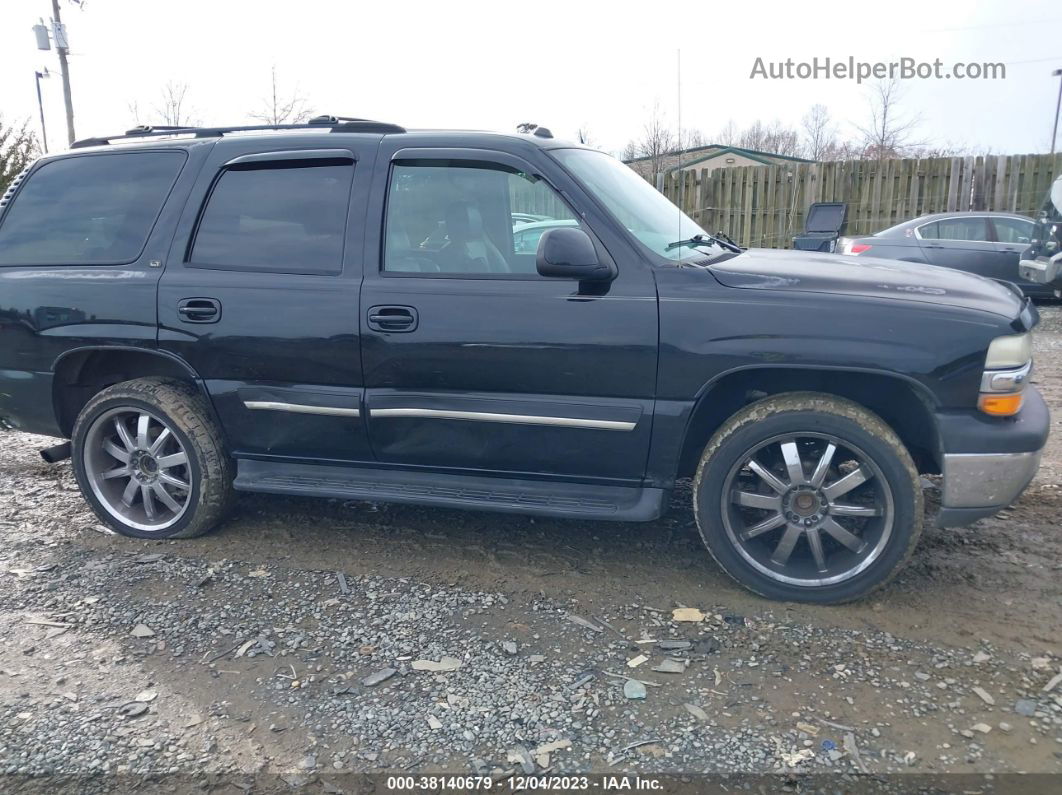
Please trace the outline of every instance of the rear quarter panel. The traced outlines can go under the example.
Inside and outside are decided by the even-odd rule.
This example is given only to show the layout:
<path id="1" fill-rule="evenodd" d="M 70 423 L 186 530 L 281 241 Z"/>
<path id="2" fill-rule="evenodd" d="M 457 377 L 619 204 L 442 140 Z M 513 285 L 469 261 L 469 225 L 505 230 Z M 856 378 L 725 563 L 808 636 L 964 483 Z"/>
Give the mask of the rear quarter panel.
<path id="1" fill-rule="evenodd" d="M 192 144 L 186 160 L 139 257 L 130 264 L 83 267 L 62 265 L 22 267 L 16 264 L 0 267 L 0 422 L 29 432 L 59 436 L 52 394 L 53 367 L 63 354 L 76 348 L 122 346 L 156 349 L 157 327 L 156 292 L 173 229 L 203 156 L 212 143 Z M 34 172 L 53 157 L 37 164 L 20 186 L 20 191 L 32 181 Z M 92 157 L 97 151 L 75 152 L 66 156 Z M 17 191 L 4 213 L 19 200 Z"/>

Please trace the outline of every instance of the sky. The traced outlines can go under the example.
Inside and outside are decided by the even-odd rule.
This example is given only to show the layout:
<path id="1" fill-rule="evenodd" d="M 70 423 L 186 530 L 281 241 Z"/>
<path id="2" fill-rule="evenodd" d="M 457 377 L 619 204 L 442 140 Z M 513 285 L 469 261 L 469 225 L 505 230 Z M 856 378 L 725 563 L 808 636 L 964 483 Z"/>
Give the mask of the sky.
<path id="1" fill-rule="evenodd" d="M 757 57 L 770 61 L 825 59 L 887 62 L 906 57 L 921 61 L 1005 63 L 1005 80 L 928 79 L 903 81 L 902 116 L 919 118 L 918 137 L 928 143 L 1002 154 L 1048 152 L 1060 81 L 1050 73 L 1062 66 L 1062 13 L 1058 0 L 986 0 L 960 3 L 895 0 L 885 3 L 763 1 L 737 4 L 659 0 L 651 2 L 402 0 L 398 2 L 231 0 L 86 0 L 82 7 L 60 0 L 71 46 L 70 66 L 77 137 L 117 133 L 135 124 L 129 105 L 138 104 L 141 123 L 149 123 L 167 82 L 188 85 L 186 102 L 200 123 L 245 124 L 270 90 L 270 70 L 275 66 L 283 94 L 297 90 L 314 112 L 378 119 L 407 126 L 512 131 L 519 122 L 536 122 L 566 139 L 587 128 L 595 145 L 617 154 L 657 107 L 670 127 L 702 130 L 709 141 L 730 119 L 742 127 L 758 119 L 796 126 L 812 104 L 825 104 L 844 136 L 867 115 L 868 87 L 849 79 L 766 80 L 750 77 Z M 51 150 L 67 145 L 57 53 L 37 50 L 31 26 L 51 15 L 51 0 L 5 0 L 0 39 L 0 111 L 7 121 L 27 119 L 39 130 L 34 71 L 47 67 L 53 77 L 40 83 Z"/>

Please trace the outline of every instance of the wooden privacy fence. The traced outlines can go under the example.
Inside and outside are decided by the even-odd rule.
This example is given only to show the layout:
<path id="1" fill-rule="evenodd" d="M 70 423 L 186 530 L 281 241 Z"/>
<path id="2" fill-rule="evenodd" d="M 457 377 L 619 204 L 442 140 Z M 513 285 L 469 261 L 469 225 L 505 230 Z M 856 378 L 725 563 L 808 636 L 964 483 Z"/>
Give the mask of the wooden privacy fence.
<path id="1" fill-rule="evenodd" d="M 793 236 L 802 232 L 807 208 L 816 201 L 840 201 L 848 203 L 846 235 L 868 235 L 925 213 L 972 210 L 1006 211 L 1035 216 L 1055 175 L 1062 172 L 1062 154 L 881 160 L 877 161 L 848 161 L 726 168 L 668 173 L 658 178 L 657 187 L 710 234 L 721 230 L 745 247 L 790 248 Z"/>

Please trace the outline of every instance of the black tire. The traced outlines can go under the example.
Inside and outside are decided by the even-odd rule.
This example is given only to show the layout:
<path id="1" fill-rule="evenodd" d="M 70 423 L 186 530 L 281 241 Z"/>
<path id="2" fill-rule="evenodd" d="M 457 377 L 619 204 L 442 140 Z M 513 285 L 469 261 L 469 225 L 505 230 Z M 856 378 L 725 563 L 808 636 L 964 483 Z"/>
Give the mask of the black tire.
<path id="1" fill-rule="evenodd" d="M 233 463 L 224 448 L 222 435 L 200 393 L 191 385 L 181 381 L 156 377 L 150 377 L 119 383 L 103 390 L 90 399 L 79 414 L 72 433 L 72 459 L 75 476 L 85 498 L 101 520 L 121 535 L 139 538 L 189 538 L 205 534 L 223 520 L 232 502 Z M 94 440 L 99 434 L 93 429 L 101 426 L 108 417 L 126 412 L 146 412 L 171 432 L 171 443 L 178 444 L 187 461 L 180 470 L 181 477 L 187 477 L 187 487 L 178 492 L 182 499 L 182 509 L 167 527 L 154 530 L 143 529 L 109 510 L 94 489 L 87 469 L 92 466 L 92 455 L 86 453 L 90 431 Z"/>
<path id="2" fill-rule="evenodd" d="M 862 598 L 886 584 L 905 565 L 915 549 L 922 530 L 923 501 L 917 469 L 901 440 L 879 416 L 852 401 L 818 393 L 790 393 L 765 398 L 738 411 L 712 436 L 700 460 L 693 487 L 694 510 L 700 534 L 711 555 L 728 575 L 750 590 L 770 599 L 825 604 L 841 603 Z M 777 493 L 784 508 L 760 509 L 746 505 L 746 487 L 735 485 L 757 475 L 747 463 L 763 455 L 794 438 L 807 449 L 836 443 L 835 449 L 856 451 L 849 466 L 875 473 L 863 483 L 852 488 L 851 495 L 869 491 L 864 506 L 840 505 L 823 495 L 845 474 L 838 469 L 820 479 L 818 497 L 801 497 L 800 508 L 814 514 L 805 518 L 786 511 L 797 506 L 793 485 L 801 475 L 786 470 L 784 454 L 774 471 L 789 489 L 783 492 L 764 478 L 758 492 L 772 501 Z M 843 546 L 824 526 L 815 530 L 817 558 L 803 524 L 813 525 L 828 520 L 844 525 L 863 543 L 863 554 Z M 788 546 L 791 563 L 782 565 L 767 555 L 775 541 L 791 531 L 798 540 Z M 825 545 L 839 563 L 838 574 L 827 576 L 828 569 L 820 567 Z M 839 511 L 855 508 L 867 511 L 870 518 L 855 519 Z M 799 566 L 816 574 L 780 581 Z M 785 524 L 745 537 L 768 521 Z M 800 470 L 806 474 L 808 465 L 800 453 Z M 860 569 L 858 554 L 868 555 Z"/>

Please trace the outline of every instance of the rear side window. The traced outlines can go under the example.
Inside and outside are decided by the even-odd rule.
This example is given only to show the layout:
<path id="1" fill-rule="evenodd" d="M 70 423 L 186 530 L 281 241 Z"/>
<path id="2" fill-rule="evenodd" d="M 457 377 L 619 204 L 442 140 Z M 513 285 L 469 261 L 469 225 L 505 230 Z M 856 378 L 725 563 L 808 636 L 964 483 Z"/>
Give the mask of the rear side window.
<path id="1" fill-rule="evenodd" d="M 185 160 L 184 152 L 133 152 L 71 157 L 47 163 L 31 174 L 16 196 L 0 226 L 0 265 L 99 265 L 132 263 L 140 256 L 153 226 Z"/>
<path id="2" fill-rule="evenodd" d="M 924 225 L 919 228 L 919 233 L 922 239 L 933 240 L 974 241 L 988 241 L 988 234 L 986 220 L 982 217 L 957 217 L 944 219 Z"/>
<path id="3" fill-rule="evenodd" d="M 216 183 L 202 213 L 189 260 L 188 266 L 214 269 L 301 274 L 337 274 L 341 271 L 345 228 L 354 167 L 352 162 L 323 164 L 319 161 L 291 161 L 251 167 L 233 167 L 224 171 Z"/>

